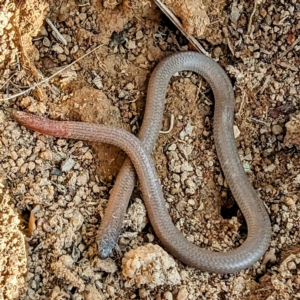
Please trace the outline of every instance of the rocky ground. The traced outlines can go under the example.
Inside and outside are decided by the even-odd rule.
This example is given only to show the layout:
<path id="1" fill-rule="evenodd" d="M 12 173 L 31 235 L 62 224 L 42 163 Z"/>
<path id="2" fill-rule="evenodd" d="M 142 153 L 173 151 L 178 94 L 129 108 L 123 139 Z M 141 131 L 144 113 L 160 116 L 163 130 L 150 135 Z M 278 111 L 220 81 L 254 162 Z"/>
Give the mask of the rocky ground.
<path id="1" fill-rule="evenodd" d="M 139 1 L 95 0 L 91 2 L 79 1 L 24 1 L 0 0 L 0 7 L 0 275 L 0 299 L 210 299 L 300 299 L 300 203 L 299 199 L 300 97 L 299 57 L 300 43 L 300 3 L 296 0 L 219 1 L 213 4 L 205 0 L 165 1 L 181 19 L 187 31 L 197 37 L 204 48 L 226 71 L 232 82 L 235 93 L 235 132 L 238 149 L 245 171 L 268 211 L 272 225 L 272 241 L 269 249 L 263 258 L 248 269 L 232 275 L 210 274 L 187 267 L 164 251 L 149 222 L 138 187 L 133 194 L 118 245 L 106 262 L 97 257 L 95 237 L 118 171 L 125 157 L 120 150 L 110 146 L 48 137 L 22 128 L 10 118 L 9 110 L 15 108 L 60 120 L 73 120 L 110 124 L 137 133 L 142 120 L 149 77 L 154 68 L 162 58 L 176 51 L 184 51 L 191 48 L 187 41 L 150 0 Z M 247 236 L 246 224 L 227 186 L 216 155 L 213 137 L 213 98 L 210 88 L 201 77 L 190 72 L 183 72 L 173 77 L 169 86 L 162 130 L 168 131 L 172 117 L 175 122 L 169 133 L 160 133 L 153 156 L 173 223 L 195 244 L 215 251 L 225 251 L 239 246 Z M 21 93 L 78 59 L 80 60 L 51 79 L 28 93 Z M 45 19 L 50 20 L 63 38 L 59 36 Z M 95 48 L 93 54 L 83 56 Z"/>

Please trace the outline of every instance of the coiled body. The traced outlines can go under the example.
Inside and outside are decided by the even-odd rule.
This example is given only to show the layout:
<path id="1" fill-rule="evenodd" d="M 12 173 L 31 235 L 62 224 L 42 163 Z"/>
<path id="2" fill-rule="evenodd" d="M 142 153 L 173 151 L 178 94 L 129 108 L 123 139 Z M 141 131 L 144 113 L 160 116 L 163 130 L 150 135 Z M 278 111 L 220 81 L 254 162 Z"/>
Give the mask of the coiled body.
<path id="1" fill-rule="evenodd" d="M 135 182 L 134 168 L 139 178 L 142 192 L 149 218 L 156 234 L 169 252 L 188 265 L 205 271 L 219 273 L 233 273 L 248 267 L 260 258 L 265 252 L 270 242 L 271 228 L 268 215 L 262 202 L 257 196 L 244 171 L 239 158 L 233 133 L 234 95 L 230 81 L 223 69 L 212 60 L 198 53 L 191 52 L 175 53 L 162 61 L 156 68 L 151 77 L 148 89 L 147 106 L 141 130 L 138 138 L 124 130 L 108 126 L 66 121 L 52 121 L 21 112 L 15 112 L 14 116 L 17 121 L 29 128 L 49 135 L 108 143 L 119 147 L 126 152 L 129 158 L 123 166 L 113 191 L 114 200 L 110 201 L 107 209 L 111 214 L 112 221 L 106 221 L 101 225 L 105 238 L 101 240 L 99 250 L 103 257 L 107 256 L 115 242 L 120 230 L 120 221 L 124 213 Z M 212 88 L 215 100 L 214 125 L 214 134 L 217 153 L 223 171 L 232 193 L 245 217 L 248 228 L 248 235 L 246 241 L 238 248 L 224 253 L 215 252 L 200 248 L 189 242 L 174 225 L 167 211 L 162 191 L 150 153 L 153 147 L 159 131 L 163 114 L 164 100 L 168 83 L 173 74 L 183 70 L 188 70 L 196 72 L 205 78 Z"/>

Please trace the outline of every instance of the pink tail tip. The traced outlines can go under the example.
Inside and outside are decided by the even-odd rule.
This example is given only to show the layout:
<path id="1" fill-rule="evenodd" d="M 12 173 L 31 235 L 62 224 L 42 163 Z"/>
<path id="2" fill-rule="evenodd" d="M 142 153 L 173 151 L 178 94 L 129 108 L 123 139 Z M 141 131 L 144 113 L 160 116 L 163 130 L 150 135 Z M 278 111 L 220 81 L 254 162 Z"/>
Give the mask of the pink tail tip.
<path id="1" fill-rule="evenodd" d="M 37 131 L 43 134 L 58 137 L 68 137 L 68 131 L 67 122 L 59 121 L 55 121 L 28 113 L 20 111 L 13 111 L 12 113 L 12 117 L 20 124 L 31 130 Z"/>

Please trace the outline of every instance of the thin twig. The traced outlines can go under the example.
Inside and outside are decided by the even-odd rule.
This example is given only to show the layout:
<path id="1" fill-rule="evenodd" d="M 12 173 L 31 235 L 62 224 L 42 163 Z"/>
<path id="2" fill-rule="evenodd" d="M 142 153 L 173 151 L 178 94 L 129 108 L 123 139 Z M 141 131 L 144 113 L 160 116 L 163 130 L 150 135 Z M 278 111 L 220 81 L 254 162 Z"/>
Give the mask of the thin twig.
<path id="1" fill-rule="evenodd" d="M 73 65 L 84 58 L 97 50 L 104 45 L 102 44 L 85 54 L 73 62 L 66 66 L 49 77 L 48 77 L 37 83 L 30 88 L 22 92 L 18 93 L 6 98 L 0 98 L 0 100 L 10 100 L 20 96 L 29 92 L 33 90 L 37 87 L 44 83 L 45 83 L 59 74 Z"/>
<path id="2" fill-rule="evenodd" d="M 101 60 L 98 56 L 96 52 L 95 54 L 99 64 L 99 66 L 104 72 L 108 73 L 108 70 L 105 64 L 101 62 Z"/>
<path id="3" fill-rule="evenodd" d="M 201 91 L 202 84 L 200 83 L 197 89 L 196 94 L 196 101 L 198 98 L 200 93 L 202 96 L 203 97 L 207 100 L 207 101 L 211 103 L 211 100 L 205 95 L 206 94 Z"/>
<path id="4" fill-rule="evenodd" d="M 300 41 L 300 37 L 298 37 L 292 45 L 278 58 L 281 59 L 283 57 L 297 45 Z"/>
<path id="5" fill-rule="evenodd" d="M 159 131 L 160 134 L 167 134 L 171 132 L 174 126 L 174 114 L 171 114 L 170 121 L 170 125 L 168 130 L 166 131 Z"/>
<path id="6" fill-rule="evenodd" d="M 155 3 L 163 12 L 173 23 L 181 32 L 186 38 L 198 51 L 203 53 L 204 54 L 209 57 L 211 57 L 209 53 L 203 48 L 197 40 L 196 38 L 191 35 L 187 34 L 185 30 L 180 22 L 176 16 L 170 11 L 166 5 L 159 0 L 154 0 Z"/>
<path id="7" fill-rule="evenodd" d="M 90 4 L 91 6 L 90 2 L 86 2 L 88 3 L 78 4 L 79 7 L 89 6 Z"/>
<path id="8" fill-rule="evenodd" d="M 8 82 L 9 83 L 13 76 L 15 76 L 15 74 L 12 74 L 0 88 L 1 91 L 5 86 Z"/>
<path id="9" fill-rule="evenodd" d="M 259 124 L 264 125 L 268 127 L 270 127 L 270 124 L 255 118 L 252 117 L 249 119 Z"/>
<path id="10" fill-rule="evenodd" d="M 32 39 L 33 42 L 38 41 L 44 39 L 44 36 L 40 36 Z"/>
<path id="11" fill-rule="evenodd" d="M 67 45 L 67 41 L 66 40 L 54 25 L 51 21 L 50 19 L 46 18 L 46 21 L 48 24 L 52 29 L 55 34 L 53 34 L 58 40 L 62 42 L 62 44 L 66 46 Z"/>
<path id="12" fill-rule="evenodd" d="M 256 1 L 254 1 L 254 5 L 253 10 L 250 16 L 248 25 L 247 34 L 249 35 L 251 31 L 252 21 L 254 15 L 256 11 L 256 5 L 257 5 Z"/>
<path id="13" fill-rule="evenodd" d="M 20 72 L 21 69 L 20 60 L 19 56 L 19 52 L 17 52 L 16 57 L 17 63 L 17 67 Z"/>
<path id="14" fill-rule="evenodd" d="M 127 102 L 129 103 L 135 103 L 139 98 L 139 93 L 136 98 L 130 101 Z"/>
<path id="15" fill-rule="evenodd" d="M 239 110 L 237 114 L 239 117 L 240 115 L 245 103 L 245 97 L 246 93 L 244 92 L 243 91 L 242 98 L 242 99 Z"/>
<path id="16" fill-rule="evenodd" d="M 175 138 L 176 141 L 180 143 L 187 144 L 186 141 L 179 139 Z"/>
<path id="17" fill-rule="evenodd" d="M 202 82 L 200 81 L 198 88 L 197 88 L 195 100 L 197 100 L 202 86 Z"/>
<path id="18" fill-rule="evenodd" d="M 235 55 L 235 53 L 234 48 L 229 38 L 227 38 L 227 43 L 228 47 L 231 52 L 234 57 Z"/>

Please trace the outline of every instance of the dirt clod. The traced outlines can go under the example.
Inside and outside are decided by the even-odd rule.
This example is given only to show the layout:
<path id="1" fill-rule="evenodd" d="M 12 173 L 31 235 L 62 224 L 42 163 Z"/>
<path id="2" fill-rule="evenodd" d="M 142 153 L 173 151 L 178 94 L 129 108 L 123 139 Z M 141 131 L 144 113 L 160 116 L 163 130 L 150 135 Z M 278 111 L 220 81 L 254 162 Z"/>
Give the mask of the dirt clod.
<path id="1" fill-rule="evenodd" d="M 157 245 L 149 244 L 145 246 L 139 247 L 126 253 L 125 253 L 122 264 L 122 271 L 124 276 L 131 278 L 126 285 L 130 285 L 132 281 L 139 287 L 146 285 L 151 288 L 163 285 L 178 285 L 180 282 L 180 276 L 176 268 L 175 262 L 173 258 L 166 252 L 162 248 Z"/>

